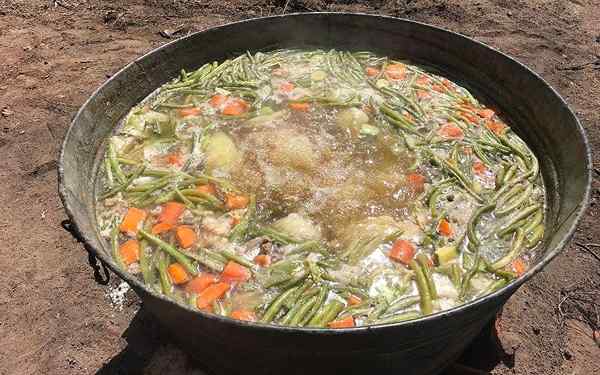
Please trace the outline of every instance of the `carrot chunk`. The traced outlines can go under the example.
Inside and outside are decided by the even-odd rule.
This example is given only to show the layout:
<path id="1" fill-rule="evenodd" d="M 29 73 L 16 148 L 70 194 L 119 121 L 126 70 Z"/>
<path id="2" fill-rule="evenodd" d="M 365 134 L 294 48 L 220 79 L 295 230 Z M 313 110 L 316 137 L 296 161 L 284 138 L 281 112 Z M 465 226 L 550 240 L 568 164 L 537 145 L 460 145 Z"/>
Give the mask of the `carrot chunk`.
<path id="1" fill-rule="evenodd" d="M 520 259 L 516 259 L 512 261 L 511 266 L 517 275 L 518 276 L 520 276 L 526 272 L 527 268 L 526 264 Z"/>
<path id="2" fill-rule="evenodd" d="M 279 90 L 284 93 L 289 93 L 293 91 L 295 87 L 295 86 L 293 83 L 289 82 L 284 82 L 279 86 Z"/>
<path id="3" fill-rule="evenodd" d="M 169 232 L 174 226 L 173 224 L 165 222 L 161 222 L 163 223 L 158 223 L 153 226 L 151 230 L 152 234 L 161 234 L 167 232 Z"/>
<path id="4" fill-rule="evenodd" d="M 191 293 L 199 294 L 211 285 L 218 282 L 218 278 L 214 275 L 208 273 L 204 273 L 199 275 L 188 282 L 185 287 L 186 292 Z"/>
<path id="5" fill-rule="evenodd" d="M 395 241 L 389 253 L 389 257 L 394 260 L 398 261 L 406 265 L 408 265 L 415 255 L 415 248 L 411 242 L 407 240 L 400 239 Z"/>
<path id="6" fill-rule="evenodd" d="M 229 210 L 240 209 L 247 207 L 249 203 L 249 197 L 245 195 L 233 194 L 227 194 L 226 196 L 226 200 L 225 204 L 226 206 Z"/>
<path id="7" fill-rule="evenodd" d="M 420 75 L 416 80 L 416 84 L 421 86 L 425 86 L 431 83 L 431 79 L 425 75 Z"/>
<path id="8" fill-rule="evenodd" d="M 266 267 L 270 265 L 271 263 L 271 258 L 269 255 L 263 254 L 258 254 L 254 259 L 254 263 L 262 267 Z"/>
<path id="9" fill-rule="evenodd" d="M 372 77 L 379 75 L 380 71 L 379 69 L 372 67 L 366 67 L 366 72 L 367 76 Z"/>
<path id="10" fill-rule="evenodd" d="M 177 285 L 185 283 L 189 281 L 190 277 L 183 266 L 181 264 L 177 263 L 172 263 L 174 264 L 169 265 L 167 269 L 167 271 L 172 282 Z"/>
<path id="11" fill-rule="evenodd" d="M 139 259 L 139 251 L 140 249 L 138 240 L 131 239 L 120 245 L 119 249 L 119 253 L 125 265 L 129 265 L 138 261 Z"/>
<path id="12" fill-rule="evenodd" d="M 291 102 L 293 103 L 288 103 L 288 107 L 293 110 L 299 112 L 308 112 L 310 108 L 310 104 L 305 102 L 300 103 L 296 102 Z"/>
<path id="13" fill-rule="evenodd" d="M 474 161 L 473 164 L 472 168 L 475 174 L 479 175 L 483 175 L 486 173 L 487 169 L 487 168 L 483 162 L 479 161 Z"/>
<path id="14" fill-rule="evenodd" d="M 488 128 L 490 130 L 496 134 L 498 135 L 502 135 L 504 132 L 506 128 L 507 127 L 503 124 L 499 122 L 493 121 L 488 121 L 486 125 Z"/>
<path id="15" fill-rule="evenodd" d="M 247 102 L 242 99 L 236 98 L 231 99 L 227 100 L 222 110 L 222 114 L 232 116 L 237 116 L 241 115 L 249 110 L 250 106 Z"/>
<path id="16" fill-rule="evenodd" d="M 119 227 L 120 231 L 127 234 L 131 236 L 135 236 L 138 230 L 141 223 L 146 217 L 146 211 L 142 210 L 135 207 L 130 207 L 127 212 L 122 221 Z"/>
<path id="17" fill-rule="evenodd" d="M 182 248 L 189 248 L 197 241 L 198 237 L 194 229 L 188 226 L 178 226 L 176 230 L 176 237 L 179 243 Z"/>
<path id="18" fill-rule="evenodd" d="M 417 98 L 421 100 L 427 99 L 431 98 L 431 96 L 430 92 L 423 90 L 417 90 Z"/>
<path id="19" fill-rule="evenodd" d="M 197 191 L 207 194 L 215 196 L 216 194 L 216 189 L 214 185 L 212 184 L 205 184 L 201 185 L 198 185 L 196 188 Z"/>
<path id="20" fill-rule="evenodd" d="M 241 309 L 243 310 L 236 310 L 231 312 L 230 317 L 234 319 L 246 321 L 256 321 L 256 317 L 254 313 L 251 311 Z"/>
<path id="21" fill-rule="evenodd" d="M 462 129 L 458 126 L 452 123 L 447 123 L 443 125 L 438 129 L 438 133 L 443 137 L 450 139 L 460 139 L 464 138 L 464 133 Z"/>
<path id="22" fill-rule="evenodd" d="M 171 153 L 167 155 L 166 155 L 165 159 L 168 165 L 182 166 L 183 164 L 182 155 L 179 153 Z"/>
<path id="23" fill-rule="evenodd" d="M 437 228 L 438 234 L 439 232 L 442 236 L 449 237 L 453 235 L 453 229 L 450 223 L 445 219 L 441 219 L 438 224 Z"/>
<path id="24" fill-rule="evenodd" d="M 180 117 L 196 116 L 202 113 L 202 109 L 198 107 L 191 107 L 189 108 L 185 108 L 179 109 L 178 113 Z"/>
<path id="25" fill-rule="evenodd" d="M 391 64 L 386 67 L 385 72 L 386 75 L 388 79 L 393 80 L 402 80 L 406 78 L 407 72 L 406 66 L 403 64 Z"/>
<path id="26" fill-rule="evenodd" d="M 362 301 L 362 299 L 356 295 L 350 294 L 347 299 L 347 303 L 351 306 L 354 306 L 360 304 Z"/>
<path id="27" fill-rule="evenodd" d="M 202 291 L 197 297 L 196 302 L 197 308 L 202 310 L 207 308 L 211 306 L 213 302 L 220 298 L 229 290 L 230 286 L 228 283 L 223 282 L 219 282 L 211 285 Z"/>
<path id="28" fill-rule="evenodd" d="M 491 119 L 495 114 L 495 113 L 493 110 L 489 109 L 481 109 L 477 111 L 477 112 L 479 116 L 487 120 Z"/>
<path id="29" fill-rule="evenodd" d="M 216 94 L 209 100 L 209 104 L 214 108 L 218 108 L 225 104 L 228 98 L 227 96 L 220 94 Z"/>
<path id="30" fill-rule="evenodd" d="M 165 223 L 176 224 L 179 218 L 185 210 L 185 205 L 181 203 L 172 201 L 174 202 L 168 202 L 163 205 L 162 210 L 158 218 L 158 222 Z"/>
<path id="31" fill-rule="evenodd" d="M 251 276 L 249 270 L 243 266 L 233 261 L 229 261 L 226 265 L 222 272 L 221 277 L 222 280 L 228 282 L 243 282 L 248 280 Z"/>
<path id="32" fill-rule="evenodd" d="M 328 323 L 328 327 L 331 328 L 347 328 L 354 327 L 355 323 L 354 318 L 350 315 L 348 316 Z"/>
<path id="33" fill-rule="evenodd" d="M 411 173 L 406 176 L 407 181 L 410 185 L 416 192 L 420 192 L 424 191 L 424 189 L 425 177 L 422 175 L 418 173 Z"/>

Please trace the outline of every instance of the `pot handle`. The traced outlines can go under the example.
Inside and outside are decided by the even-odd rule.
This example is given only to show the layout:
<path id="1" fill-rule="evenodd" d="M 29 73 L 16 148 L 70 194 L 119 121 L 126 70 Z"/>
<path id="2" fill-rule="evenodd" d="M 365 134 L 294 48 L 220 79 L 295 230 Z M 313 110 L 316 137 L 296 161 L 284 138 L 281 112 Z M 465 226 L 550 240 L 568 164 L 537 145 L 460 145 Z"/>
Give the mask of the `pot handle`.
<path id="1" fill-rule="evenodd" d="M 93 275 L 96 282 L 102 285 L 107 285 L 110 281 L 110 274 L 108 268 L 104 262 L 96 257 L 93 250 L 86 243 L 74 224 L 68 219 L 66 219 L 61 222 L 61 227 L 72 235 L 79 243 L 83 244 L 85 249 L 88 253 L 88 262 L 90 266 L 93 270 Z"/>

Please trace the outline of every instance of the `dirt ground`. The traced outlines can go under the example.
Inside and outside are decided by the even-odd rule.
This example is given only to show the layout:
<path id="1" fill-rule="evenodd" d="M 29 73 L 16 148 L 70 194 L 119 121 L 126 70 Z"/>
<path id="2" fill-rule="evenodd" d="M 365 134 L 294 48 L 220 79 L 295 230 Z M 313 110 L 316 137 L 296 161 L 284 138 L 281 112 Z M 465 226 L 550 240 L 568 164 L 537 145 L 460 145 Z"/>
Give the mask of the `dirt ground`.
<path id="1" fill-rule="evenodd" d="M 159 31 L 181 29 L 174 37 L 241 18 L 297 11 L 324 10 L 382 13 L 426 22 L 471 36 L 509 54 L 533 68 L 565 97 L 584 124 L 595 152 L 594 166 L 600 168 L 600 0 L 431 0 L 365 1 L 148 0 L 114 1 L 86 0 L 0 0 L 0 205 L 4 214 L 0 216 L 0 240 L 4 245 L 0 253 L 0 374 L 204 374 L 199 364 L 183 355 L 156 325 L 132 292 L 126 293 L 123 305 L 115 299 L 118 280 L 113 276 L 107 286 L 101 268 L 96 276 L 85 251 L 60 224 L 67 218 L 57 195 L 57 158 L 60 144 L 74 113 L 95 88 L 127 62 L 168 41 Z M 600 170 L 595 168 L 592 203 L 571 245 L 543 272 L 529 282 L 509 301 L 498 324 L 498 339 L 482 338 L 448 374 L 600 374 L 599 320 L 600 306 L 600 227 L 597 223 L 600 192 Z"/>

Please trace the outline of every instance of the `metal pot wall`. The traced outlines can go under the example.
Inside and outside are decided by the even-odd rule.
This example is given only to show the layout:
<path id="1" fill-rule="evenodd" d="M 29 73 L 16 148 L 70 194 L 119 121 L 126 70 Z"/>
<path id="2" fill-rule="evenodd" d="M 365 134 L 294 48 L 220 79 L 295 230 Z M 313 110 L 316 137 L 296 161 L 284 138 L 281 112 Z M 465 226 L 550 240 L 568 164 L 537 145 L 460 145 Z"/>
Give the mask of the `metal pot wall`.
<path id="1" fill-rule="evenodd" d="M 388 370 L 402 370 L 403 374 L 434 374 L 439 372 L 462 352 L 466 346 L 491 319 L 517 288 L 539 271 L 561 251 L 571 236 L 586 206 L 589 194 L 591 159 L 587 139 L 579 122 L 559 95 L 535 73 L 511 58 L 469 38 L 424 24 L 388 17 L 355 14 L 316 13 L 279 16 L 242 21 L 196 33 L 161 47 L 129 64 L 98 89 L 82 107 L 73 121 L 64 141 L 59 164 L 59 190 L 65 209 L 86 247 L 133 287 L 145 305 L 193 357 L 222 372 L 226 369 L 233 373 L 303 374 L 309 372 L 377 373 Z M 116 267 L 109 254 L 108 247 L 98 234 L 94 212 L 94 184 L 102 142 L 128 110 L 184 68 L 189 71 L 209 61 L 221 61 L 242 52 L 301 46 L 373 51 L 387 56 L 404 58 L 436 68 L 452 79 L 468 87 L 486 102 L 499 109 L 518 134 L 525 139 L 540 159 L 541 170 L 547 189 L 547 230 L 544 240 L 545 252 L 539 255 L 534 266 L 522 277 L 491 295 L 459 307 L 416 320 L 397 324 L 338 330 L 281 327 L 244 323 L 195 311 L 167 300 Z"/>

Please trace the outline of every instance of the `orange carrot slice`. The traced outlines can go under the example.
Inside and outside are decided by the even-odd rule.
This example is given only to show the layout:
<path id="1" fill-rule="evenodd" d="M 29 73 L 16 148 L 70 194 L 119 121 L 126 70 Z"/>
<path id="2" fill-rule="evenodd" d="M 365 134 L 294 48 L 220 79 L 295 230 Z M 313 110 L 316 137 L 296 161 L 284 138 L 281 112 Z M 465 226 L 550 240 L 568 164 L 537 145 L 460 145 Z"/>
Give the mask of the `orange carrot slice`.
<path id="1" fill-rule="evenodd" d="M 218 278 L 214 275 L 208 273 L 204 273 L 199 275 L 188 282 L 185 287 L 186 292 L 191 293 L 199 294 L 211 285 L 218 282 Z"/>
<path id="2" fill-rule="evenodd" d="M 140 249 L 138 240 L 131 239 L 120 245 L 119 249 L 119 253 L 124 264 L 129 265 L 138 261 L 139 261 L 139 251 Z"/>
<path id="3" fill-rule="evenodd" d="M 249 197 L 245 195 L 235 194 L 226 194 L 226 199 L 225 206 L 230 210 L 237 209 L 241 209 L 247 207 L 249 203 Z"/>
<path id="4" fill-rule="evenodd" d="M 196 188 L 196 190 L 205 194 L 207 194 L 215 196 L 216 194 L 216 189 L 214 185 L 212 184 L 204 184 L 202 185 L 198 185 Z"/>
<path id="5" fill-rule="evenodd" d="M 258 254 L 254 259 L 254 263 L 262 267 L 266 267 L 270 265 L 271 263 L 271 258 L 269 255 L 263 254 Z"/>
<path id="6" fill-rule="evenodd" d="M 214 108 L 218 108 L 225 104 L 228 98 L 227 96 L 220 94 L 216 94 L 209 100 L 209 104 Z"/>
<path id="7" fill-rule="evenodd" d="M 486 125 L 491 131 L 498 135 L 502 135 L 504 132 L 506 128 L 507 127 L 503 124 L 499 122 L 493 121 L 488 121 Z"/>
<path id="8" fill-rule="evenodd" d="M 411 242 L 407 240 L 400 239 L 395 241 L 390 251 L 388 256 L 392 259 L 401 262 L 407 266 L 414 257 L 415 253 L 415 247 Z"/>
<path id="9" fill-rule="evenodd" d="M 406 66 L 403 64 L 391 64 L 386 67 L 385 72 L 387 78 L 391 80 L 402 80 L 406 78 L 407 72 Z"/>
<path id="10" fill-rule="evenodd" d="M 238 116 L 243 114 L 249 110 L 250 106 L 247 102 L 242 99 L 236 98 L 231 99 L 227 100 L 223 108 L 222 113 L 223 115 L 234 116 Z"/>
<path id="11" fill-rule="evenodd" d="M 520 276 L 526 272 L 527 268 L 527 267 L 523 260 L 519 259 L 516 259 L 512 261 L 511 266 L 517 275 L 518 276 Z"/>
<path id="12" fill-rule="evenodd" d="M 293 110 L 299 112 L 308 112 L 310 108 L 310 104 L 305 102 L 297 103 L 299 102 L 291 102 L 293 103 L 288 103 L 288 107 Z"/>
<path id="13" fill-rule="evenodd" d="M 350 294 L 347 299 L 347 303 L 351 306 L 354 306 L 360 304 L 362 301 L 362 299 L 356 295 Z"/>
<path id="14" fill-rule="evenodd" d="M 151 230 L 152 234 L 160 234 L 168 232 L 172 229 L 173 229 L 174 225 L 170 223 L 164 222 L 160 223 L 158 223 L 153 226 Z"/>
<path id="15" fill-rule="evenodd" d="M 355 322 L 352 316 L 350 315 L 348 316 L 328 323 L 328 327 L 331 328 L 348 328 L 353 327 L 355 326 Z"/>
<path id="16" fill-rule="evenodd" d="M 481 109 L 477 111 L 477 112 L 479 116 L 487 120 L 491 119 L 495 114 L 495 113 L 493 110 L 489 109 Z"/>
<path id="17" fill-rule="evenodd" d="M 185 210 L 185 205 L 181 203 L 172 201 L 166 203 L 162 206 L 162 210 L 157 220 L 162 223 L 163 222 L 165 223 L 176 224 L 178 220 L 181 215 Z"/>
<path id="18" fill-rule="evenodd" d="M 439 135 L 445 138 L 452 139 L 463 139 L 464 137 L 464 133 L 462 129 L 458 126 L 452 123 L 447 123 L 443 125 L 438 129 L 438 133 Z"/>
<path id="19" fill-rule="evenodd" d="M 279 89 L 281 92 L 285 93 L 289 93 L 293 91 L 295 87 L 295 86 L 293 83 L 289 82 L 284 82 L 280 84 Z"/>
<path id="20" fill-rule="evenodd" d="M 188 226 L 178 226 L 176 230 L 176 237 L 179 243 L 180 247 L 185 248 L 189 248 L 197 241 L 198 237 L 194 229 Z"/>
<path id="21" fill-rule="evenodd" d="M 141 223 L 146 217 L 146 211 L 142 210 L 135 207 L 130 207 L 127 212 L 122 221 L 119 227 L 120 231 L 127 234 L 131 236 L 135 236 L 138 230 Z"/>
<path id="22" fill-rule="evenodd" d="M 479 175 L 483 175 L 486 173 L 487 169 L 487 168 L 483 162 L 479 161 L 474 161 L 473 164 L 472 168 L 475 174 Z"/>
<path id="23" fill-rule="evenodd" d="M 185 269 L 180 263 L 174 263 L 168 266 L 167 271 L 172 282 L 177 285 L 185 283 L 189 281 L 190 277 Z"/>
<path id="24" fill-rule="evenodd" d="M 180 117 L 196 116 L 202 113 L 202 109 L 198 107 L 191 107 L 189 108 L 185 108 L 179 109 L 178 113 Z"/>
<path id="25" fill-rule="evenodd" d="M 416 80 L 416 84 L 421 86 L 425 86 L 428 85 L 431 81 L 432 80 L 428 77 L 424 75 L 420 75 Z"/>
<path id="26" fill-rule="evenodd" d="M 249 270 L 243 266 L 233 261 L 229 261 L 226 265 L 222 272 L 221 277 L 222 280 L 228 282 L 243 282 L 248 280 L 251 276 Z"/>
<path id="27" fill-rule="evenodd" d="M 219 282 L 211 285 L 202 291 L 197 297 L 196 302 L 197 308 L 202 310 L 207 308 L 211 306 L 213 302 L 220 298 L 229 290 L 230 286 L 228 283 L 223 282 Z"/>
<path id="28" fill-rule="evenodd" d="M 166 160 L 167 164 L 172 165 L 179 166 L 183 165 L 182 155 L 179 153 L 171 153 L 166 156 Z"/>
<path id="29" fill-rule="evenodd" d="M 380 71 L 379 69 L 372 67 L 366 67 L 366 72 L 367 76 L 371 77 L 375 77 L 375 76 L 379 75 Z"/>
<path id="30" fill-rule="evenodd" d="M 234 319 L 245 321 L 256 321 L 256 315 L 251 311 L 241 309 L 243 310 L 236 310 L 231 312 L 230 317 Z"/>
<path id="31" fill-rule="evenodd" d="M 442 236 L 449 237 L 453 235 L 453 229 L 450 223 L 445 219 L 441 219 L 438 224 L 437 228 L 438 234 L 439 232 Z"/>

